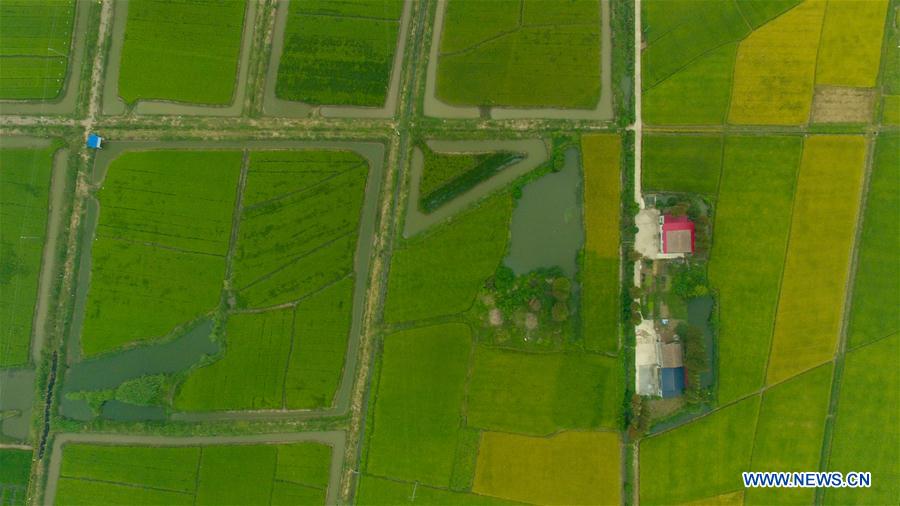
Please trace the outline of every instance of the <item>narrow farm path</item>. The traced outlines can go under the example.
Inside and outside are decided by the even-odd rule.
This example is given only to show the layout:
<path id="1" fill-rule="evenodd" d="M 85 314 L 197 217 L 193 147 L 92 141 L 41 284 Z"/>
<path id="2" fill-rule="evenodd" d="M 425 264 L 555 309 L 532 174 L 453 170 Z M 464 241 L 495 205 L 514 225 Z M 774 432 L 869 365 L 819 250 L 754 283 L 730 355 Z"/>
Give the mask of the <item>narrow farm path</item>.
<path id="1" fill-rule="evenodd" d="M 641 177 L 642 151 L 642 92 L 641 59 L 642 42 L 641 21 L 641 0 L 635 0 L 634 15 L 634 93 L 635 121 L 631 128 L 635 133 L 634 148 L 634 198 L 640 209 L 645 207 L 642 195 Z"/>
<path id="2" fill-rule="evenodd" d="M 83 141 L 81 146 L 75 148 L 80 150 L 80 165 L 77 169 L 74 197 L 68 227 L 68 235 L 66 239 L 66 253 L 62 276 L 61 295 L 57 300 L 56 314 L 65 314 L 70 300 L 66 295 L 72 293 L 76 262 L 78 255 L 79 228 L 89 190 L 90 154 Z M 87 117 L 80 123 L 84 129 L 83 136 L 84 142 L 97 117 L 99 110 L 100 87 L 102 83 L 103 59 L 102 47 L 107 35 L 112 17 L 113 0 L 102 0 L 97 47 L 92 64 Z M 49 434 L 49 425 L 51 417 L 53 396 L 52 391 L 56 376 L 59 362 L 57 352 L 54 351 L 48 374 L 47 389 L 44 396 L 43 414 L 40 431 L 41 436 L 38 446 L 38 459 L 43 458 Z M 63 336 L 65 330 L 66 322 L 65 318 L 58 318 L 52 335 Z M 39 470 L 34 482 L 39 483 L 41 471 Z M 58 346 L 64 346 L 65 342 L 60 342 Z"/>

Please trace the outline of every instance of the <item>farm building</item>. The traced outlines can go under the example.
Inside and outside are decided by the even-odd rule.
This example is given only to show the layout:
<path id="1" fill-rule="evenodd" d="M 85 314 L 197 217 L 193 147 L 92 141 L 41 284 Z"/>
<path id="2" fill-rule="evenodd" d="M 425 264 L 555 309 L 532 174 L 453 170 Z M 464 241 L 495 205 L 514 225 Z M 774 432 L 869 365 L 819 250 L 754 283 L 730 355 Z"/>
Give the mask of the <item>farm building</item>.
<path id="1" fill-rule="evenodd" d="M 86 144 L 88 148 L 95 149 L 101 149 L 102 139 L 103 138 L 96 134 L 89 134 Z"/>
<path id="2" fill-rule="evenodd" d="M 687 216 L 678 216 L 664 215 L 660 217 L 659 225 L 661 252 L 666 255 L 673 255 L 682 256 L 688 253 L 693 253 L 694 249 L 695 235 L 695 225 Z"/>
<path id="3" fill-rule="evenodd" d="M 675 368 L 683 366 L 683 357 L 681 344 L 677 342 L 667 343 L 662 345 L 661 362 L 661 366 L 664 368 Z"/>
<path id="4" fill-rule="evenodd" d="M 685 373 L 683 367 L 663 367 L 660 371 L 661 394 L 663 398 L 671 398 L 680 396 L 684 390 L 685 382 L 684 377 Z"/>

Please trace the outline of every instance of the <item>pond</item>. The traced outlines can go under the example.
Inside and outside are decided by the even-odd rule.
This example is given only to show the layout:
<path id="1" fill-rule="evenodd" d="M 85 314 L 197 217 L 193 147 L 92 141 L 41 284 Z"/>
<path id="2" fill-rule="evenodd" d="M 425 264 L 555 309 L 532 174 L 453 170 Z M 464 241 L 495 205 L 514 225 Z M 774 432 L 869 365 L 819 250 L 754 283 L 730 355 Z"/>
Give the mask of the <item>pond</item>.
<path id="1" fill-rule="evenodd" d="M 567 276 L 574 277 L 577 270 L 577 257 L 584 241 L 584 234 L 581 203 L 581 176 L 578 150 L 573 146 L 565 152 L 565 162 L 561 171 L 548 174 L 526 186 L 512 215 L 510 248 L 504 263 L 520 275 L 541 267 L 559 266 Z"/>
<path id="2" fill-rule="evenodd" d="M 214 322 L 208 319 L 202 319 L 189 328 L 182 336 L 170 341 L 135 348 L 112 355 L 74 363 L 66 372 L 60 408 L 61 415 L 80 420 L 88 420 L 94 417 L 86 401 L 66 398 L 65 394 L 85 390 L 101 390 L 115 388 L 124 381 L 146 375 L 172 373 L 183 371 L 200 361 L 203 356 L 215 354 L 220 347 L 210 337 Z M 119 402 L 109 402 L 105 405 L 102 413 L 104 417 L 121 420 L 142 419 L 164 417 L 162 408 L 135 406 Z"/>

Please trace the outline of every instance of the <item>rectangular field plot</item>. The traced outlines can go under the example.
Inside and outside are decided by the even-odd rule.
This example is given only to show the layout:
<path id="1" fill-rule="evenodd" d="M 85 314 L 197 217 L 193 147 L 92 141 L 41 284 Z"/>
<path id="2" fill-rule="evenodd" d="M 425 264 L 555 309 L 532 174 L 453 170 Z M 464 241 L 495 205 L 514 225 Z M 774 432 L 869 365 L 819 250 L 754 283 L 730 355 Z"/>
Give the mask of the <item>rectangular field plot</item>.
<path id="1" fill-rule="evenodd" d="M 276 91 L 277 98 L 313 104 L 367 106 L 381 106 L 385 103 L 397 42 L 404 0 L 353 0 L 338 2 L 318 0 L 290 0 L 282 54 L 278 69 Z"/>
<path id="2" fill-rule="evenodd" d="M 48 212 L 48 198 L 54 154 L 58 146 L 44 149 L 0 149 L 0 367 L 4 367 L 25 364 L 29 361 L 29 351 L 32 333 L 33 316 L 37 294 Z"/>
<path id="3" fill-rule="evenodd" d="M 805 142 L 786 258 L 767 376 L 768 384 L 783 380 L 832 358 L 838 336 L 855 229 L 866 154 L 866 139 L 861 136 L 811 136 Z"/>
<path id="4" fill-rule="evenodd" d="M 750 34 L 739 46 L 734 73 L 734 82 L 728 123 L 737 124 L 762 124 L 795 125 L 807 123 L 809 117 L 816 71 L 816 59 L 826 2 L 822 0 L 807 0 Z"/>
<path id="5" fill-rule="evenodd" d="M 130 104 L 140 100 L 157 100 L 216 105 L 225 105 L 232 102 L 236 79 L 246 4 L 244 0 L 217 2 L 209 0 L 130 0 L 127 9 L 127 22 L 119 70 L 118 92 L 121 98 Z"/>
<path id="6" fill-rule="evenodd" d="M 757 395 L 724 408 L 672 430 L 642 440 L 640 447 L 640 502 L 647 505 L 674 504 L 715 496 L 743 488 L 741 473 L 749 468 L 753 441 L 760 401 Z"/>
<path id="7" fill-rule="evenodd" d="M 733 401 L 763 385 L 790 225 L 796 178 L 801 156 L 802 140 L 798 137 L 727 137 L 714 226 L 715 238 L 710 256 L 709 273 L 711 285 L 718 293 L 719 318 L 718 339 L 720 365 L 718 398 L 720 403 Z"/>
<path id="8" fill-rule="evenodd" d="M 875 87 L 881 56 L 883 31 L 888 0 L 868 0 L 864 1 L 842 0 L 829 0 L 827 5 L 818 56 L 816 75 L 816 83 L 827 85 L 865 87 Z"/>
<path id="9" fill-rule="evenodd" d="M 214 309 L 219 302 L 241 161 L 240 151 L 147 151 L 126 153 L 111 162 L 106 180 L 97 195 L 101 206 L 100 218 L 92 248 L 91 278 L 81 342 L 83 355 L 89 356 L 110 351 L 135 342 L 160 338 L 176 327 Z"/>
<path id="10" fill-rule="evenodd" d="M 866 206 L 858 249 L 857 269 L 855 274 L 848 337 L 850 346 L 855 347 L 888 336 L 896 334 L 900 331 L 900 317 L 896 310 L 900 305 L 900 286 L 897 282 L 900 277 L 900 266 L 896 258 L 896 250 L 885 245 L 900 244 L 900 223 L 897 219 L 900 213 L 900 134 L 879 134 L 875 149 L 875 157 L 866 198 Z"/>
<path id="11" fill-rule="evenodd" d="M 645 121 L 650 124 L 682 125 L 705 124 L 723 124 L 727 116 L 732 86 L 732 80 L 738 43 L 728 43 L 701 56 L 673 74 L 652 87 L 646 88 L 643 93 L 643 116 Z M 647 2 L 667 5 L 669 2 Z"/>
<path id="12" fill-rule="evenodd" d="M 460 429 L 467 371 L 472 342 L 469 328 L 462 324 L 446 324 L 398 332 L 385 337 L 381 369 L 374 400 L 374 413 L 367 422 L 368 434 L 368 456 L 365 468 L 369 473 L 442 487 L 448 487 L 453 469 Z"/>
<path id="13" fill-rule="evenodd" d="M 358 154 L 346 151 L 274 151 L 251 153 L 244 194 L 234 264 L 234 285 L 237 291 L 238 305 L 242 307 L 267 307 L 299 300 L 352 274 L 365 187 L 369 168 L 367 161 Z"/>
<path id="14" fill-rule="evenodd" d="M 547 438 L 541 438 L 494 432 L 485 432 L 482 437 L 473 491 L 480 494 L 535 504 L 619 504 L 621 484 L 621 452 L 618 434 L 614 432 L 563 432 Z"/>
<path id="15" fill-rule="evenodd" d="M 582 160 L 584 175 L 584 217 L 585 241 L 581 277 L 582 282 L 581 331 L 586 348 L 593 351 L 617 352 L 619 347 L 620 307 L 620 267 L 619 252 L 621 201 L 621 138 L 617 135 L 592 135 L 582 137 Z"/>
<path id="16" fill-rule="evenodd" d="M 700 136 L 680 135 L 676 136 L 650 135 L 643 137 L 642 180 L 643 189 L 651 191 L 695 193 L 713 196 L 717 195 L 723 154 L 724 139 L 719 136 Z"/>
<path id="17" fill-rule="evenodd" d="M 501 193 L 439 225 L 396 246 L 393 254 L 384 313 L 386 322 L 402 322 L 462 312 L 470 308 L 479 289 L 487 278 L 496 271 L 507 248 L 509 224 L 512 211 L 512 198 L 506 193 Z"/>
<path id="18" fill-rule="evenodd" d="M 478 346 L 468 387 L 467 412 L 467 424 L 484 429 L 542 435 L 546 435 L 561 429 L 617 428 L 622 402 L 623 379 L 619 360 L 611 357 L 591 354 L 528 353 Z"/>
<path id="19" fill-rule="evenodd" d="M 894 504 L 900 495 L 900 426 L 900 391 L 897 387 L 900 382 L 900 335 L 895 334 L 847 353 L 841 382 L 828 469 L 843 472 L 862 470 L 872 472 L 872 488 L 829 489 L 825 493 L 824 503 L 831 505 L 856 504 Z"/>
<path id="20" fill-rule="evenodd" d="M 521 2 L 488 2 L 448 0 L 441 35 L 435 94 L 442 101 L 454 105 L 534 107 L 595 108 L 600 96 L 600 0 L 579 0 L 566 3 L 542 0 L 525 0 Z"/>
<path id="21" fill-rule="evenodd" d="M 68 444 L 63 447 L 62 465 L 55 500 L 56 504 L 91 504 L 95 505 L 144 504 L 194 505 L 201 504 L 324 504 L 328 485 L 328 473 L 331 457 L 331 447 L 319 443 L 306 442 L 302 443 L 192 446 L 120 446 L 93 444 Z"/>
<path id="22" fill-rule="evenodd" d="M 75 0 L 5 0 L 0 6 L 0 24 L 4 25 L 0 38 L 0 66 L 3 70 L 0 76 L 0 99 L 33 99 L 40 100 L 57 98 L 64 86 L 70 56 L 75 9 Z"/>
<path id="23" fill-rule="evenodd" d="M 349 151 L 301 150 L 293 151 L 260 151 L 250 153 L 233 265 L 237 307 L 270 308 L 260 312 L 231 314 L 226 325 L 224 354 L 218 360 L 189 374 L 176 399 L 176 408 L 189 411 L 264 409 L 313 409 L 331 406 L 344 364 L 353 311 L 354 261 L 369 165 L 364 157 Z"/>
<path id="24" fill-rule="evenodd" d="M 832 365 L 827 364 L 789 380 L 768 390 L 763 394 L 752 457 L 752 471 L 780 471 L 799 472 L 818 468 L 832 383 Z M 745 493 L 744 504 L 771 506 L 782 504 L 810 504 L 814 502 L 815 491 L 810 488 L 782 489 L 769 488 L 748 488 Z"/>
<path id="25" fill-rule="evenodd" d="M 27 497 L 27 490 L 32 460 L 32 452 L 28 450 L 8 449 L 0 449 L 0 504 L 7 506 L 25 506 Z"/>
<path id="26" fill-rule="evenodd" d="M 641 3 L 642 18 L 647 46 L 642 55 L 642 86 L 647 89 L 659 84 L 695 60 L 723 45 L 740 40 L 750 32 L 750 28 L 742 16 L 737 2 L 714 2 L 691 0 L 670 0 Z"/>

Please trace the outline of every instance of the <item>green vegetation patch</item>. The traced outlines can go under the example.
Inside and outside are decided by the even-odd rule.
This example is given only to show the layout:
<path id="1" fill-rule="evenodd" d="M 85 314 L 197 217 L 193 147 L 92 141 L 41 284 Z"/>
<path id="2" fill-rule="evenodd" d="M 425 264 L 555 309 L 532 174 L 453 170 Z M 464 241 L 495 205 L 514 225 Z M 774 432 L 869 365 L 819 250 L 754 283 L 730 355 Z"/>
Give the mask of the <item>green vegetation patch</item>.
<path id="1" fill-rule="evenodd" d="M 574 312 L 571 300 L 572 281 L 564 276 L 560 268 L 538 269 L 517 277 L 511 269 L 503 265 L 487 280 L 474 305 L 476 336 L 479 341 L 490 342 L 506 346 L 538 347 L 544 349 L 560 349 L 570 343 L 573 335 L 570 315 Z"/>
<path id="2" fill-rule="evenodd" d="M 825 504 L 837 505 L 850 504 L 890 504 L 900 497 L 900 482 L 896 478 L 900 473 L 900 410 L 896 409 L 900 403 L 900 344 L 900 335 L 895 334 L 847 353 L 841 384 L 828 469 L 844 472 L 865 470 L 872 473 L 872 488 L 827 489 L 825 493 Z"/>
<path id="3" fill-rule="evenodd" d="M 317 443 L 187 446 L 123 446 L 71 443 L 64 446 L 61 474 L 56 496 L 56 504 L 114 505 L 119 504 L 149 505 L 154 504 L 180 505 L 209 504 L 324 504 L 331 456 L 330 447 Z"/>
<path id="4" fill-rule="evenodd" d="M 92 250 L 92 269 L 82 340 L 82 352 L 88 356 L 110 351 L 127 344 L 161 338 L 177 326 L 191 320 L 216 307 L 219 301 L 241 160 L 240 152 L 149 151 L 125 153 L 111 163 L 104 185 L 98 193 L 101 209 L 100 218 Z"/>
<path id="5" fill-rule="evenodd" d="M 466 419 L 469 425 L 485 429 L 539 435 L 547 435 L 561 429 L 590 429 L 602 427 L 617 428 L 622 402 L 623 379 L 619 361 L 611 357 L 589 354 L 545 353 L 529 353 L 479 346 L 476 350 L 472 374 L 469 382 Z"/>
<path id="6" fill-rule="evenodd" d="M 424 163 L 420 187 L 420 196 L 419 207 L 426 212 L 432 212 L 445 203 L 466 192 L 503 169 L 523 159 L 524 154 L 509 152 L 481 153 L 438 153 L 431 150 L 423 143 L 420 147 L 424 156 Z"/>
<path id="7" fill-rule="evenodd" d="M 432 487 L 419 483 L 405 482 L 362 474 L 359 481 L 355 503 L 363 505 L 393 505 L 416 504 L 431 506 L 497 506 L 519 504 L 519 503 L 496 498 L 468 493 L 456 492 Z"/>
<path id="8" fill-rule="evenodd" d="M 462 324 L 446 324 L 398 332 L 385 337 L 381 371 L 376 393 L 374 413 L 369 422 L 369 448 L 366 469 L 369 473 L 444 487 L 449 485 L 461 421 L 463 400 L 471 345 L 471 337 L 468 327 Z"/>
<path id="9" fill-rule="evenodd" d="M 0 99 L 52 99 L 58 97 L 64 87 L 71 49 L 72 31 L 75 15 L 75 0 L 4 0 L 0 6 L 0 24 L 4 25 L 0 38 L 0 66 L 3 70 L 0 80 Z"/>
<path id="10" fill-rule="evenodd" d="M 722 136 L 672 135 L 651 135 L 643 137 L 642 179 L 644 189 L 648 191 L 695 193 L 713 196 L 717 194 L 722 162 L 722 153 L 724 142 Z"/>
<path id="11" fill-rule="evenodd" d="M 403 8 L 403 0 L 347 0 L 340 2 L 320 0 L 292 0 L 289 4 L 284 39 L 284 46 L 278 70 L 276 94 L 279 98 L 314 104 L 369 106 L 382 106 L 386 99 Z"/>
<path id="12" fill-rule="evenodd" d="M 832 383 L 832 364 L 826 364 L 767 390 L 763 394 L 753 452 L 751 471 L 800 472 L 818 468 Z M 781 489 L 769 488 L 748 488 L 745 493 L 745 505 L 809 504 L 814 502 L 815 490 L 810 488 Z"/>
<path id="13" fill-rule="evenodd" d="M 702 0 L 670 0 L 663 2 L 645 2 L 641 4 L 644 36 L 647 43 L 642 55 L 642 85 L 645 90 L 653 87 L 687 66 L 698 58 L 726 44 L 743 39 L 750 32 L 750 28 L 740 12 L 736 2 L 710 2 Z"/>
<path id="14" fill-rule="evenodd" d="M 900 135 L 887 133 L 879 135 L 875 149 L 875 158 L 866 199 L 866 207 L 858 250 L 857 269 L 855 273 L 849 330 L 849 344 L 854 347 L 897 333 L 900 329 L 900 317 L 896 310 L 900 305 L 900 287 L 897 282 L 900 277 L 900 265 L 897 260 L 895 248 L 885 246 L 900 244 L 900 223 L 897 219 L 900 213 Z"/>
<path id="15" fill-rule="evenodd" d="M 802 139 L 789 137 L 735 137 L 726 137 L 724 160 L 714 226 L 715 236 L 709 267 L 710 286 L 717 292 L 719 317 L 718 336 L 719 368 L 719 403 L 725 403 L 739 398 L 762 386 L 769 351 L 791 217 L 796 176 L 801 157 Z"/>
<path id="16" fill-rule="evenodd" d="M 119 71 L 118 93 L 128 103 L 151 99 L 217 105 L 226 105 L 232 102 L 236 80 L 246 4 L 243 0 L 218 1 L 210 0 L 134 0 L 129 2 L 127 21 Z"/>
<path id="17" fill-rule="evenodd" d="M 32 452 L 28 450 L 6 449 L 0 449 L 0 499 L 0 503 L 4 506 L 22 506 L 26 505 L 27 489 L 29 480 L 32 458 Z"/>
<path id="18" fill-rule="evenodd" d="M 642 111 L 644 120 L 649 124 L 660 125 L 686 125 L 723 124 L 727 116 L 730 101 L 732 80 L 738 43 L 728 43 L 699 57 L 671 76 L 644 91 L 642 99 Z"/>
<path id="19" fill-rule="evenodd" d="M 581 299 L 581 334 L 586 350 L 614 353 L 618 351 L 621 319 L 620 267 L 621 187 L 621 140 L 618 135 L 600 134 L 582 136 L 583 174 L 584 178 L 583 203 L 585 236 L 584 253 L 581 264 L 580 280 L 582 284 Z"/>
<path id="20" fill-rule="evenodd" d="M 713 496 L 742 488 L 741 473 L 749 468 L 757 418 L 760 402 L 757 395 L 721 409 L 677 428 L 643 440 L 640 445 L 640 503 L 648 505 L 664 504 L 669 505 Z"/>
<path id="21" fill-rule="evenodd" d="M 192 373 L 181 388 L 175 403 L 176 408 L 183 410 L 272 409 L 283 408 L 285 365 L 290 352 L 293 328 L 294 313 L 291 308 L 260 313 L 237 314 L 229 316 L 226 329 L 226 346 L 223 358 L 207 367 L 201 367 Z"/>
<path id="22" fill-rule="evenodd" d="M 498 268 L 506 249 L 509 233 L 509 223 L 512 211 L 512 198 L 506 193 L 499 193 L 473 208 L 453 217 L 449 222 L 438 225 L 408 240 L 400 242 L 393 254 L 383 318 L 389 322 L 401 322 L 457 313 L 468 310 L 484 281 Z"/>
<path id="23" fill-rule="evenodd" d="M 260 500 L 270 494 L 276 468 L 277 450 L 273 445 L 235 445 L 233 446 L 215 446 L 203 448 L 198 472 L 199 476 L 196 493 L 196 504 L 213 506 L 227 504 L 258 504 Z"/>
<path id="24" fill-rule="evenodd" d="M 528 0 L 521 2 L 487 2 L 452 0 L 446 6 L 437 72 L 436 95 L 442 101 L 455 105 L 537 107 L 592 108 L 596 106 L 600 95 L 600 2 L 596 0 L 578 0 L 567 2 Z"/>
<path id="25" fill-rule="evenodd" d="M 37 294 L 48 211 L 48 198 L 55 147 L 45 149 L 0 149 L 0 368 L 28 363 L 32 331 L 33 313 Z"/>
<path id="26" fill-rule="evenodd" d="M 238 292 L 238 304 L 245 307 L 265 307 L 296 301 L 351 275 L 368 172 L 368 162 L 359 155 L 348 151 L 274 151 L 251 153 L 234 262 L 234 285 Z"/>
<path id="27" fill-rule="evenodd" d="M 240 313 L 229 316 L 226 328 L 226 344 L 224 354 L 219 360 L 192 372 L 179 391 L 175 404 L 178 409 L 193 411 L 264 409 L 313 409 L 331 406 L 343 367 L 350 325 L 353 283 L 351 278 L 346 278 L 302 300 L 295 308 L 280 309 L 259 313 Z"/>

